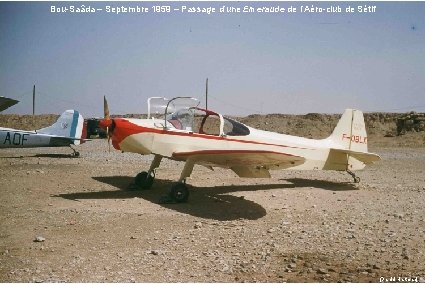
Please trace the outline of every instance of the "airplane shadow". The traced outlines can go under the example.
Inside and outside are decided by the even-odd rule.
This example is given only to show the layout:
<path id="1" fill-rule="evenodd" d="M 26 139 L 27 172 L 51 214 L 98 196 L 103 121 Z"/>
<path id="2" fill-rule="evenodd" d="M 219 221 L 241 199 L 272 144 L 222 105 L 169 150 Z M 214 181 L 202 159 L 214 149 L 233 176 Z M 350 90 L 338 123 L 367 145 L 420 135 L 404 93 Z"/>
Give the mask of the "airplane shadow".
<path id="1" fill-rule="evenodd" d="M 320 180 L 299 179 L 295 178 L 286 180 L 292 183 L 288 184 L 239 185 L 223 186 L 201 187 L 197 188 L 189 185 L 190 196 L 188 203 L 174 204 L 159 204 L 163 207 L 194 216 L 222 221 L 227 221 L 241 219 L 255 220 L 263 217 L 267 214 L 265 208 L 249 199 L 228 194 L 233 192 L 254 191 L 276 189 L 296 189 L 300 187 L 312 187 L 335 191 L 356 190 L 356 186 L 349 184 L 332 182 Z M 167 194 L 172 182 L 166 180 L 156 179 L 152 189 L 148 190 L 129 190 L 128 187 L 133 181 L 135 177 L 127 176 L 101 176 L 92 178 L 120 189 L 121 190 L 115 191 L 82 192 L 61 194 L 54 196 L 76 201 L 83 199 L 123 199 L 136 197 L 145 199 L 150 202 L 158 204 L 161 197 Z"/>
<path id="2" fill-rule="evenodd" d="M 34 157 L 38 157 L 55 158 L 78 158 L 75 156 L 71 153 L 72 154 L 38 154 L 34 155 Z"/>
<path id="3" fill-rule="evenodd" d="M 290 182 L 295 187 L 308 187 L 319 188 L 324 190 L 337 191 L 343 191 L 358 190 L 358 189 L 357 185 L 351 182 L 337 182 L 322 180 L 315 180 L 299 178 L 294 178 L 290 179 L 280 179 L 278 180 Z"/>
<path id="4" fill-rule="evenodd" d="M 0 159 L 4 159 L 17 158 L 17 159 L 22 158 L 37 158 L 39 157 L 44 158 L 42 157 L 49 158 L 78 158 L 71 154 L 36 154 L 34 155 L 26 155 L 12 156 L 8 156 L 0 157 Z"/>

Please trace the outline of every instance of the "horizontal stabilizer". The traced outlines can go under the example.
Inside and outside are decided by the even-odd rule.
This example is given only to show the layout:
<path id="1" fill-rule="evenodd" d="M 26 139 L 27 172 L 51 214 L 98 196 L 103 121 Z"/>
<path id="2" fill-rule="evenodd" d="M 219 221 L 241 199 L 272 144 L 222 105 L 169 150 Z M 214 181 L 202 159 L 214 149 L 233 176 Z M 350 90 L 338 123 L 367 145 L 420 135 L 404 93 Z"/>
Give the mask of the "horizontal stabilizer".
<path id="1" fill-rule="evenodd" d="M 354 151 L 342 149 L 339 149 L 331 148 L 331 151 L 342 153 L 346 154 L 364 163 L 365 164 L 370 164 L 378 161 L 381 159 L 379 155 L 373 153 Z"/>

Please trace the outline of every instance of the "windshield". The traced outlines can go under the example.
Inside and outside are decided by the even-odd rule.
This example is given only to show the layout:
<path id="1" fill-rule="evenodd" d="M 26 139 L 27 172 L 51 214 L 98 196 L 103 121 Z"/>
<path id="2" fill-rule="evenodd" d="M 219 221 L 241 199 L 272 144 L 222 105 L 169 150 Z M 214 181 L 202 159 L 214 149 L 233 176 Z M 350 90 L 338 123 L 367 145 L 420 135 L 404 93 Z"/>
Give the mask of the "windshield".
<path id="1" fill-rule="evenodd" d="M 165 123 L 166 123 L 165 127 L 173 127 L 180 130 L 193 131 L 194 108 L 198 106 L 200 102 L 197 99 L 189 97 L 178 97 L 170 100 L 169 99 L 164 113 L 165 115 Z M 172 125 L 166 125 L 168 121 Z"/>
<path id="2" fill-rule="evenodd" d="M 152 117 L 159 118 L 157 117 L 163 116 L 166 108 L 169 101 L 167 98 L 159 97 L 150 97 L 148 100 L 148 119 L 150 119 Z"/>
<path id="3" fill-rule="evenodd" d="M 194 112 L 193 108 L 190 109 L 181 109 L 177 111 L 167 115 L 166 118 L 167 123 L 170 123 L 171 125 L 167 124 L 168 127 L 173 127 L 180 130 L 183 130 L 193 132 Z"/>
<path id="4" fill-rule="evenodd" d="M 175 112 L 184 109 L 188 109 L 196 107 L 200 104 L 199 100 L 195 98 L 189 97 L 177 97 L 168 101 L 167 107 L 167 111 L 166 109 L 167 114 Z"/>

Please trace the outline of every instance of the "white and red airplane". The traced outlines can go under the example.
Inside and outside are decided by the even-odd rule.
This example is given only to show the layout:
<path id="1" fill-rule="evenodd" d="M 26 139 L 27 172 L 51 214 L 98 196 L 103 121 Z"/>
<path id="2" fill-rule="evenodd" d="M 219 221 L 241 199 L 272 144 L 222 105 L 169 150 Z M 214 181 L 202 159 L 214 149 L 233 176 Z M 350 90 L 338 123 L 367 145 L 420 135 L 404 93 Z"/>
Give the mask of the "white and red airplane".
<path id="1" fill-rule="evenodd" d="M 271 178 L 269 170 L 282 169 L 307 170 L 327 170 L 346 171 L 353 177 L 355 182 L 361 181 L 352 171 L 362 169 L 368 164 L 381 160 L 377 154 L 369 153 L 367 149 L 367 137 L 363 115 L 359 110 L 347 109 L 342 116 L 333 132 L 328 138 L 317 140 L 265 131 L 252 128 L 232 119 L 215 112 L 197 107 L 200 103 L 197 99 L 186 97 L 178 97 L 170 100 L 163 98 L 148 98 L 148 119 L 110 118 L 106 98 L 104 98 L 105 119 L 100 122 L 100 126 L 106 129 L 115 149 L 125 152 L 132 152 L 144 155 L 154 154 L 154 158 L 148 171 L 141 172 L 135 178 L 135 184 L 141 189 L 150 189 L 155 177 L 155 169 L 159 167 L 163 157 L 179 161 L 185 161 L 185 165 L 178 182 L 171 187 L 169 197 L 176 202 L 187 202 L 189 193 L 184 180 L 191 175 L 195 163 L 209 168 L 218 167 L 232 169 L 239 177 L 260 178 Z M 160 114 L 162 118 L 153 116 Z"/>

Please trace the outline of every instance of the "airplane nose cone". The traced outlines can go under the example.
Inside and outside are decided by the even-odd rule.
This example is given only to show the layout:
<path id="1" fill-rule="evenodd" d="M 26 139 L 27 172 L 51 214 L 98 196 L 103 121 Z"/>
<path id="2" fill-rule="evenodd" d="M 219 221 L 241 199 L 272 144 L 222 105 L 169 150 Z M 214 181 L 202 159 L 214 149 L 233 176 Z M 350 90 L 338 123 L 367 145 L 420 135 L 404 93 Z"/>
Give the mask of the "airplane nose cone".
<path id="1" fill-rule="evenodd" d="M 100 128 L 107 130 L 105 129 L 111 126 L 113 122 L 112 119 L 104 119 L 99 122 L 99 127 L 102 127 Z"/>

